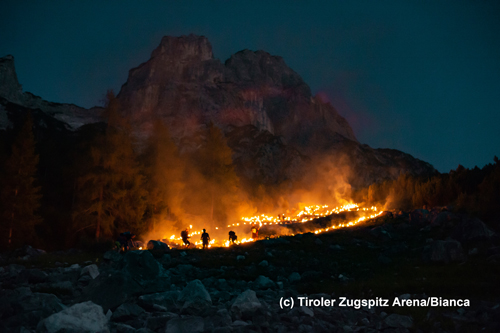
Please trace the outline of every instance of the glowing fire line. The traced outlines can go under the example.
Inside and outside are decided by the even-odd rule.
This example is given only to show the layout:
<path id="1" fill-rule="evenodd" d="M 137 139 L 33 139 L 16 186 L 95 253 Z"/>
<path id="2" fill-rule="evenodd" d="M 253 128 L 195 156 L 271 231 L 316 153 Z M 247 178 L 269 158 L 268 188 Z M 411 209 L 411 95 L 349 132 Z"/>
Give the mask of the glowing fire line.
<path id="1" fill-rule="evenodd" d="M 356 204 L 349 204 L 343 206 L 334 208 L 329 211 L 327 205 L 322 206 L 318 205 L 310 206 L 306 207 L 293 218 L 282 215 L 277 217 L 269 216 L 263 214 L 251 217 L 242 217 L 243 225 L 255 225 L 259 224 L 260 228 L 264 225 L 299 223 L 304 223 L 322 217 L 344 212 L 359 211 L 371 211 L 375 212 L 374 214 L 360 217 L 356 220 L 342 223 L 336 226 L 332 226 L 327 228 L 321 228 L 314 231 L 315 234 L 337 229 L 355 226 L 359 223 L 377 217 L 384 212 L 379 210 L 374 206 L 367 208 L 361 208 Z M 210 239 L 208 247 L 229 247 L 232 243 L 228 240 L 221 242 L 215 239 Z M 173 235 L 167 240 L 177 246 L 182 246 L 182 238 Z M 256 241 L 255 239 L 249 238 L 244 238 L 235 242 L 235 244 L 242 244 Z M 193 231 L 188 235 L 191 237 L 195 235 L 201 235 L 202 231 Z M 200 240 L 193 243 L 198 248 L 202 248 L 202 241 Z M 227 225 L 228 228 L 241 226 L 239 222 Z"/>

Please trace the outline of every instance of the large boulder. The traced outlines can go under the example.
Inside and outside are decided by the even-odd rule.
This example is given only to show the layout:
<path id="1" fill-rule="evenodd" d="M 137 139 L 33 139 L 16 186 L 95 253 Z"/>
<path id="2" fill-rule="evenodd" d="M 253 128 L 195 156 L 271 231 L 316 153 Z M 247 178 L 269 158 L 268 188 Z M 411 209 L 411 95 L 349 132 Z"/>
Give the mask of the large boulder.
<path id="1" fill-rule="evenodd" d="M 165 271 L 161 265 L 153 256 L 149 251 L 128 251 L 124 257 L 125 264 L 124 268 L 137 283 L 143 287 L 155 280 L 162 277 L 166 277 L 167 275 Z"/>
<path id="2" fill-rule="evenodd" d="M 253 284 L 256 289 L 262 289 L 275 288 L 276 286 L 274 282 L 270 279 L 269 278 L 262 275 L 260 275 L 254 282 L 254 284 Z"/>
<path id="3" fill-rule="evenodd" d="M 100 274 L 93 280 L 89 284 L 83 291 L 81 301 L 90 300 L 97 304 L 101 305 L 105 311 L 115 308 L 131 299 L 132 296 L 162 291 L 168 289 L 171 283 L 167 272 L 152 255 L 149 251 L 129 251 L 123 257 L 123 262 L 113 269 L 107 269 L 105 273 Z"/>
<path id="4" fill-rule="evenodd" d="M 3 324 L 8 327 L 17 327 L 21 325 L 28 327 L 35 327 L 40 320 L 64 309 L 65 307 L 57 296 L 52 294 L 40 293 L 33 293 L 27 288 L 18 288 L 18 289 L 11 291 L 6 290 L 2 291 L 2 297 L 0 297 L 0 318 L 2 318 Z"/>
<path id="5" fill-rule="evenodd" d="M 262 307 L 261 303 L 256 296 L 255 291 L 249 289 L 240 294 L 234 301 L 231 306 L 231 310 L 242 313 L 250 313 L 255 311 Z"/>
<path id="6" fill-rule="evenodd" d="M 89 302 L 79 303 L 72 306 L 50 316 L 40 322 L 37 328 L 37 331 L 42 332 L 54 333 L 63 332 L 67 333 L 74 332 L 107 332 L 108 330 L 107 326 L 108 320 L 104 314 L 101 306 L 97 305 L 92 302 L 88 301 Z"/>
<path id="7" fill-rule="evenodd" d="M 104 309 L 104 311 L 115 308 L 129 300 L 131 296 L 143 290 L 143 287 L 126 272 L 113 270 L 105 275 L 101 274 L 95 279 L 90 282 L 88 286 L 83 289 L 81 300 L 90 300 L 95 303 L 101 305 Z"/>
<path id="8" fill-rule="evenodd" d="M 37 269 L 26 269 L 25 271 L 24 269 L 20 275 L 23 280 L 25 279 L 30 283 L 34 284 L 38 283 L 45 282 L 48 280 L 48 274 L 45 272 L 41 270 Z"/>
<path id="9" fill-rule="evenodd" d="M 100 274 L 97 265 L 93 264 L 91 265 L 85 266 L 81 271 L 81 275 L 85 275 L 86 274 L 90 275 L 91 278 L 94 279 Z"/>
<path id="10" fill-rule="evenodd" d="M 492 230 L 488 228 L 484 222 L 477 218 L 463 218 L 455 227 L 452 234 L 454 238 L 462 242 L 471 242 L 488 240 L 497 235 Z"/>
<path id="11" fill-rule="evenodd" d="M 159 241 L 154 240 L 150 240 L 147 244 L 147 248 L 150 253 L 152 253 L 155 258 L 160 258 L 168 252 L 169 252 L 170 248 L 166 243 Z"/>
<path id="12" fill-rule="evenodd" d="M 112 313 L 112 317 L 111 317 L 113 321 L 124 321 L 129 319 L 134 318 L 145 312 L 145 310 L 138 305 L 133 303 L 125 303 L 121 305 Z"/>
<path id="13" fill-rule="evenodd" d="M 122 261 L 124 256 L 116 251 L 110 251 L 112 250 L 105 252 L 103 256 L 104 260 L 114 263 L 117 263 Z"/>
<path id="14" fill-rule="evenodd" d="M 200 280 L 193 280 L 187 284 L 179 296 L 178 300 L 182 305 L 182 311 L 188 313 L 196 313 L 207 308 L 212 305 L 212 301 L 210 295 Z"/>
<path id="15" fill-rule="evenodd" d="M 293 272 L 289 275 L 288 279 L 290 283 L 294 283 L 300 281 L 301 279 L 301 278 L 300 274 L 296 272 Z"/>

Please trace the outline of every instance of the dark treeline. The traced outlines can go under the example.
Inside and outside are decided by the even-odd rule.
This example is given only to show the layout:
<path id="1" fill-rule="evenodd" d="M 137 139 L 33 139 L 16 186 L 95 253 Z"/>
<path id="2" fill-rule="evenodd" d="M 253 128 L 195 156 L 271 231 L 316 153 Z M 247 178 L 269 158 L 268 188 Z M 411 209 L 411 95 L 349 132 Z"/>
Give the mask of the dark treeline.
<path id="1" fill-rule="evenodd" d="M 359 202 L 363 201 L 370 205 L 382 206 L 386 209 L 408 210 L 427 207 L 448 206 L 452 209 L 479 217 L 496 230 L 500 232 L 500 164 L 498 159 L 495 155 L 493 164 L 487 164 L 481 169 L 477 167 L 469 170 L 460 165 L 457 169 L 450 172 L 429 177 L 420 178 L 402 174 L 395 180 L 374 184 L 356 193 L 356 197 Z"/>
<path id="2" fill-rule="evenodd" d="M 226 224 L 229 211 L 235 211 L 239 203 L 248 201 L 234 169 L 231 151 L 221 130 L 212 124 L 200 132 L 200 146 L 196 151 L 180 154 L 163 122 L 159 119 L 155 123 L 146 142 L 138 142 L 134 136 L 131 124 L 120 115 L 118 101 L 109 92 L 102 123 L 84 125 L 74 132 L 59 127 L 57 131 L 34 125 L 32 118 L 40 119 L 41 113 L 16 109 L 17 125 L 5 131 L 0 131 L 0 178 L 1 186 L 0 217 L 0 248 L 4 250 L 17 248 L 26 244 L 49 250 L 107 244 L 121 232 L 128 230 L 138 235 L 163 230 L 174 231 L 191 224 L 198 218 L 208 224 L 217 225 Z"/>

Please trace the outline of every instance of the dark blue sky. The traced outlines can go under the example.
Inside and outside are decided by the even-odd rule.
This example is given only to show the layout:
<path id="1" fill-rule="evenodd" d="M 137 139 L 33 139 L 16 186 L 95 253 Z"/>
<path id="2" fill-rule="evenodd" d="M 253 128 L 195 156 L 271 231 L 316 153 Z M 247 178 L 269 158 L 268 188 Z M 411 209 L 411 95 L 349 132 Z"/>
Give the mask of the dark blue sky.
<path id="1" fill-rule="evenodd" d="M 108 88 L 118 91 L 127 78 L 128 70 L 147 60 L 164 35 L 179 35 L 193 33 L 207 36 L 212 44 L 215 57 L 224 61 L 233 53 L 243 49 L 263 50 L 282 57 L 310 86 L 314 94 L 320 93 L 333 104 L 352 126 L 359 141 L 376 148 L 396 148 L 431 163 L 441 172 L 447 172 L 461 164 L 469 168 L 491 163 L 494 155 L 500 156 L 500 3 L 496 1 L 159 1 L 4 1 L 0 6 L 0 57 L 11 53 L 15 58 L 18 77 L 24 89 L 51 101 L 68 102 L 87 107 L 99 104 Z"/>

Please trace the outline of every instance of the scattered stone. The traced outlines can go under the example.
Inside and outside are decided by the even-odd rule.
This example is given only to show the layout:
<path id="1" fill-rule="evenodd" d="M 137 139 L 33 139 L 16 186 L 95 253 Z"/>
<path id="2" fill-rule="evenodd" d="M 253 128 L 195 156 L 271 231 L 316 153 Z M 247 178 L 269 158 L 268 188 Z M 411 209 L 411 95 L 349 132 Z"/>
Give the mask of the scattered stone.
<path id="1" fill-rule="evenodd" d="M 316 238 L 314 242 L 315 242 L 316 245 L 321 245 L 324 243 L 318 238 Z"/>
<path id="2" fill-rule="evenodd" d="M 108 320 L 108 322 L 111 318 L 113 314 L 113 313 L 109 308 L 108 311 L 106 313 L 106 317 Z"/>
<path id="3" fill-rule="evenodd" d="M 165 333 L 185 333 L 189 332 L 191 333 L 204 332 L 204 321 L 202 317 L 196 316 L 191 316 L 187 317 L 179 318 L 174 318 L 168 321 Z"/>
<path id="4" fill-rule="evenodd" d="M 231 298 L 231 294 L 227 291 L 218 291 L 214 293 L 213 296 L 214 299 L 218 300 L 219 303 L 224 303 L 230 300 Z"/>
<path id="5" fill-rule="evenodd" d="M 470 255 L 475 255 L 479 253 L 479 252 L 477 248 L 472 248 L 474 249 L 470 249 L 468 253 Z"/>
<path id="6" fill-rule="evenodd" d="M 123 333 L 136 333 L 136 329 L 133 327 L 129 325 L 122 323 L 113 323 L 112 326 L 116 331 L 116 332 Z"/>
<path id="7" fill-rule="evenodd" d="M 170 291 L 139 296 L 138 300 L 140 305 L 146 307 L 144 308 L 153 309 L 155 305 L 161 306 L 169 310 L 173 310 L 178 308 L 179 306 L 178 300 L 180 296 L 180 292 L 176 290 Z"/>
<path id="8" fill-rule="evenodd" d="M 180 264 L 175 268 L 178 272 L 178 273 L 184 276 L 195 276 L 197 271 L 197 268 L 190 264 Z"/>
<path id="9" fill-rule="evenodd" d="M 155 314 L 149 317 L 147 317 L 145 325 L 148 329 L 156 332 L 160 331 L 164 331 L 166 327 L 168 322 L 172 319 L 177 318 L 180 316 L 174 313 L 168 312 L 169 313 L 165 313 Z"/>
<path id="10" fill-rule="evenodd" d="M 254 282 L 254 287 L 257 289 L 262 289 L 275 288 L 275 283 L 270 279 L 262 275 L 260 275 Z"/>
<path id="11" fill-rule="evenodd" d="M 268 267 L 269 265 L 267 260 L 264 260 L 260 262 L 259 265 L 259 266 L 264 267 Z"/>
<path id="12" fill-rule="evenodd" d="M 162 252 L 164 253 L 169 251 L 170 250 L 169 246 L 165 243 L 160 241 L 152 240 L 150 240 L 147 244 L 147 249 L 150 250 L 158 252 Z"/>
<path id="13" fill-rule="evenodd" d="M 123 256 L 119 253 L 116 251 L 108 251 L 104 253 L 103 258 L 106 260 L 113 262 L 118 262 L 122 260 L 123 258 Z"/>
<path id="14" fill-rule="evenodd" d="M 407 293 L 405 294 L 403 294 L 398 297 L 398 298 L 402 300 L 403 299 L 410 299 L 411 297 L 411 295 Z"/>
<path id="15" fill-rule="evenodd" d="M 406 316 L 395 314 L 391 314 L 384 319 L 384 321 L 389 327 L 398 328 L 411 328 L 413 325 L 413 320 L 410 316 Z"/>
<path id="16" fill-rule="evenodd" d="M 168 266 L 171 264 L 172 258 L 171 260 L 171 255 L 169 254 L 165 254 L 161 257 L 160 262 L 164 265 Z"/>
<path id="17" fill-rule="evenodd" d="M 159 277 L 166 276 L 165 271 L 159 263 L 153 256 L 149 251 L 130 251 L 125 254 L 124 258 L 125 262 L 125 266 L 124 270 L 128 271 L 131 277 L 141 286 L 145 286 L 153 281 Z"/>
<path id="18" fill-rule="evenodd" d="M 340 245 L 336 244 L 334 245 L 330 245 L 329 248 L 333 250 L 343 250 L 343 249 Z"/>
<path id="19" fill-rule="evenodd" d="M 476 218 L 471 219 L 467 218 L 463 218 L 459 224 L 455 227 L 452 233 L 452 237 L 462 242 L 472 242 L 476 241 L 487 240 L 491 238 L 496 235 L 493 231 L 486 226 L 480 219 Z"/>
<path id="20" fill-rule="evenodd" d="M 214 328 L 223 327 L 227 327 L 231 325 L 232 323 L 232 319 L 229 311 L 225 308 L 222 309 L 218 310 L 216 314 L 215 315 L 210 317 L 210 323 Z"/>
<path id="21" fill-rule="evenodd" d="M 349 281 L 349 278 L 342 274 L 339 274 L 338 278 L 340 281 L 345 282 Z"/>
<path id="22" fill-rule="evenodd" d="M 196 313 L 205 308 L 212 305 L 212 301 L 210 295 L 207 291 L 205 287 L 200 280 L 193 280 L 187 285 L 179 296 L 178 300 L 182 305 L 182 311 L 188 313 Z"/>
<path id="23" fill-rule="evenodd" d="M 44 282 L 48 280 L 48 274 L 45 272 L 38 269 L 26 269 L 25 271 L 24 269 L 20 275 L 30 283 L 40 283 Z"/>
<path id="24" fill-rule="evenodd" d="M 250 325 L 250 324 L 244 321 L 241 320 L 237 320 L 233 322 L 232 325 L 233 326 L 237 327 L 238 326 L 246 326 Z"/>
<path id="25" fill-rule="evenodd" d="M 98 266 L 94 264 L 86 266 L 81 270 L 81 275 L 88 274 L 90 275 L 92 279 L 94 279 L 100 274 L 99 271 Z"/>
<path id="26" fill-rule="evenodd" d="M 236 257 L 237 261 L 241 261 L 245 260 L 245 256 L 241 255 L 239 255 Z"/>
<path id="27" fill-rule="evenodd" d="M 108 320 L 104 314 L 101 306 L 97 305 L 92 302 L 88 301 L 89 302 L 79 303 L 52 315 L 40 322 L 36 330 L 45 330 L 50 333 L 63 332 L 63 331 L 76 332 L 102 332 L 107 330 L 107 326 Z"/>
<path id="28" fill-rule="evenodd" d="M 140 315 L 140 314 L 145 312 L 145 310 L 138 305 L 133 303 L 125 303 L 121 305 L 113 312 L 112 317 L 113 321 L 124 321 Z"/>
<path id="29" fill-rule="evenodd" d="M 64 271 L 66 273 L 68 273 L 80 270 L 81 268 L 79 264 L 74 264 L 70 266 L 65 268 Z"/>
<path id="30" fill-rule="evenodd" d="M 246 290 L 237 297 L 231 306 L 231 310 L 235 310 L 244 313 L 249 312 L 253 312 L 262 307 L 261 303 L 256 296 L 255 291 L 251 290 Z"/>
<path id="31" fill-rule="evenodd" d="M 299 308 L 302 312 L 311 317 L 314 317 L 314 311 L 309 308 L 305 306 L 300 306 Z"/>
<path id="32" fill-rule="evenodd" d="M 291 282 L 289 283 L 293 283 L 301 280 L 301 277 L 299 273 L 295 272 L 291 273 L 289 277 L 288 276 L 288 280 Z"/>

